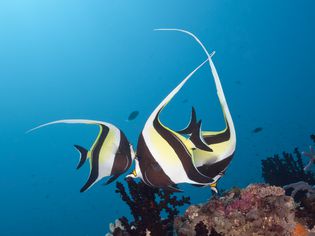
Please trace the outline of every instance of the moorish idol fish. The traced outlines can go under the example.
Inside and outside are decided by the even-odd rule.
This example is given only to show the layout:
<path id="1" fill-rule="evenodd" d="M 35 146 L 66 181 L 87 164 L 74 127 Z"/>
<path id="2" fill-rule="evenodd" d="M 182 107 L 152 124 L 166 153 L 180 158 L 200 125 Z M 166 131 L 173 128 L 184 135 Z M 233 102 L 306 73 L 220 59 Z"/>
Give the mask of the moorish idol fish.
<path id="1" fill-rule="evenodd" d="M 210 59 L 207 59 L 194 70 L 157 106 L 148 119 L 139 137 L 135 162 L 135 169 L 131 175 L 127 177 L 139 177 L 149 186 L 167 189 L 174 191 L 180 191 L 174 186 L 179 183 L 202 184 L 208 185 L 213 182 L 213 179 L 202 174 L 195 166 L 192 156 L 193 144 L 190 140 L 179 134 L 162 124 L 159 118 L 160 113 L 187 81 L 191 78 L 194 73 L 206 63 Z M 199 122 L 198 127 L 195 132 L 197 136 L 192 136 L 202 144 L 202 140 L 198 140 L 201 122 Z M 212 151 L 208 147 L 206 151 Z M 203 145 L 207 147 L 205 143 Z"/>
<path id="2" fill-rule="evenodd" d="M 185 182 L 199 186 L 209 185 L 213 191 L 217 192 L 216 186 L 217 182 L 224 174 L 234 154 L 236 143 L 236 136 L 233 122 L 223 91 L 219 77 L 212 61 L 212 57 L 215 53 L 209 54 L 205 47 L 197 37 L 188 31 L 177 29 L 157 29 L 160 30 L 172 30 L 182 32 L 190 35 L 200 44 L 207 55 L 208 59 L 198 67 L 183 80 L 160 104 L 150 116 L 139 138 L 136 159 L 136 168 L 129 177 L 140 177 L 146 184 L 156 187 L 161 187 L 174 189 L 174 184 Z M 176 132 L 167 127 L 160 122 L 159 115 L 162 110 L 194 73 L 208 61 L 213 75 L 219 99 L 224 115 L 226 126 L 224 130 L 216 132 L 206 131 L 201 131 L 201 121 L 197 122 L 196 113 L 194 108 L 192 109 L 191 120 L 187 127 L 180 131 Z M 183 134 L 190 134 L 189 140 L 185 138 Z"/>
<path id="3" fill-rule="evenodd" d="M 127 119 L 127 121 L 131 121 L 135 119 L 136 119 L 139 114 L 139 111 L 134 111 L 130 113 Z"/>
<path id="4" fill-rule="evenodd" d="M 27 131 L 30 132 L 48 125 L 61 123 L 78 124 L 84 124 L 99 125 L 99 133 L 90 150 L 88 150 L 78 145 L 74 145 L 80 154 L 80 159 L 76 169 L 78 169 L 85 163 L 86 159 L 89 159 L 90 165 L 90 175 L 85 185 L 81 188 L 80 192 L 84 192 L 101 179 L 110 175 L 110 177 L 105 184 L 109 184 L 116 179 L 122 174 L 129 169 L 134 158 L 134 152 L 132 146 L 127 139 L 124 133 L 114 125 L 100 121 L 76 119 L 69 119 L 65 120 L 59 120 L 44 124 Z"/>
<path id="5" fill-rule="evenodd" d="M 196 36 L 190 32 L 179 29 L 156 29 L 160 30 L 178 31 L 189 35 L 195 39 L 199 44 L 208 57 L 208 61 L 214 80 L 219 100 L 223 113 L 226 127 L 223 130 L 215 132 L 209 131 L 201 131 L 201 138 L 198 140 L 202 140 L 212 151 L 208 151 L 203 148 L 197 148 L 193 150 L 193 157 L 194 163 L 199 172 L 208 177 L 217 180 L 211 185 L 213 190 L 215 190 L 216 181 L 220 179 L 225 172 L 234 154 L 236 146 L 236 134 L 233 121 L 229 109 L 218 74 L 212 60 L 213 53 L 209 54 L 206 48 Z M 184 129 L 178 133 L 192 135 L 194 131 L 199 128 L 199 123 L 196 122 L 197 118 L 193 108 L 190 124 Z"/>

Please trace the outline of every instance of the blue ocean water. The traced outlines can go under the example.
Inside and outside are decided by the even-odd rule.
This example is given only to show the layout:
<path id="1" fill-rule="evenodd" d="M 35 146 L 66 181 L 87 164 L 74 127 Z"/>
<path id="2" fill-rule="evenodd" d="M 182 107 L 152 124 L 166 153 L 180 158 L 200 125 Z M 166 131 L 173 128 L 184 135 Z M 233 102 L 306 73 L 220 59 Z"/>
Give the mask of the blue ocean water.
<path id="1" fill-rule="evenodd" d="M 78 193 L 88 175 L 88 165 L 77 171 L 78 154 L 72 144 L 79 144 L 89 148 L 98 132 L 97 127 L 82 125 L 56 125 L 25 135 L 27 130 L 40 124 L 59 119 L 74 118 L 103 120 L 114 124 L 122 129 L 134 146 L 148 116 L 163 98 L 190 72 L 205 59 L 205 55 L 197 44 L 188 36 L 174 32 L 154 32 L 153 29 L 162 27 L 183 28 L 195 33 L 200 38 L 210 51 L 215 50 L 216 54 L 213 59 L 219 73 L 236 128 L 237 136 L 237 151 L 226 175 L 220 183 L 220 187 L 245 186 L 250 183 L 262 181 L 260 160 L 285 150 L 290 151 L 297 146 L 305 150 L 310 143 L 309 135 L 314 132 L 315 69 L 314 65 L 315 45 L 315 2 L 310 0 L 296 1 L 207 0 L 195 1 L 69 1 L 10 0 L 0 2 L 0 144 L 1 150 L 0 181 L 1 190 L 0 203 L 0 235 L 77 235 L 104 235 L 108 230 L 108 224 L 123 215 L 129 215 L 129 210 L 115 192 L 115 184 L 104 187 L 99 183 L 85 193 Z M 188 123 L 192 104 L 196 107 L 198 116 L 203 118 L 203 128 L 217 130 L 224 127 L 223 119 L 212 78 L 208 67 L 203 67 L 185 86 L 164 111 L 162 115 L 163 122 L 175 129 L 183 128 Z M 193 203 L 206 201 L 211 195 L 209 189 L 183 186 L 184 194 L 190 196 Z M 140 115 L 132 122 L 126 122 L 129 113 L 137 109 Z M 258 127 L 264 128 L 259 134 L 251 132 Z"/>

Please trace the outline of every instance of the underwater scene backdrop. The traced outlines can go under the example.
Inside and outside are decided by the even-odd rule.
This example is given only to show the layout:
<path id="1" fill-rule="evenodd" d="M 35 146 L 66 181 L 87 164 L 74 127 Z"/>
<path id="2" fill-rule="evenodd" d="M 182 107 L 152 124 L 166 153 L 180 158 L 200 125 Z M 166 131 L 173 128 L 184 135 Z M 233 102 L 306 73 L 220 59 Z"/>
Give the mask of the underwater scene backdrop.
<path id="1" fill-rule="evenodd" d="M 138 137 L 149 115 L 165 96 L 196 67 L 206 59 L 204 52 L 192 39 L 185 35 L 174 32 L 155 32 L 154 28 L 181 28 L 191 31 L 199 37 L 210 52 L 216 50 L 213 60 L 218 71 L 235 126 L 237 137 L 237 145 L 234 157 L 225 175 L 218 184 L 218 189 L 229 189 L 234 186 L 245 187 L 251 183 L 263 182 L 261 160 L 283 151 L 292 152 L 296 146 L 305 151 L 311 143 L 309 136 L 315 133 L 314 119 L 315 81 L 314 77 L 315 33 L 315 2 L 310 0 L 296 1 L 207 0 L 197 1 L 35 1 L 0 1 L 0 144 L 1 150 L 0 181 L 1 190 L 0 203 L 0 235 L 105 235 L 109 230 L 107 225 L 122 216 L 130 217 L 129 208 L 115 191 L 116 183 L 104 186 L 100 182 L 84 193 L 79 192 L 89 173 L 89 165 L 85 165 L 77 172 L 76 167 L 79 155 L 72 145 L 78 144 L 88 147 L 92 144 L 98 132 L 98 127 L 82 125 L 56 125 L 27 134 L 27 130 L 44 123 L 61 119 L 91 119 L 109 122 L 122 129 L 132 144 L 136 147 Z M 224 129 L 224 121 L 209 67 L 202 67 L 174 98 L 161 115 L 161 120 L 176 131 L 188 124 L 192 105 L 196 108 L 198 116 L 203 120 L 203 128 L 213 130 Z M 185 191 L 176 196 L 189 196 L 192 204 L 206 202 L 211 196 L 210 187 L 199 188 L 182 183 L 181 189 Z M 124 175 L 117 180 L 125 184 Z"/>

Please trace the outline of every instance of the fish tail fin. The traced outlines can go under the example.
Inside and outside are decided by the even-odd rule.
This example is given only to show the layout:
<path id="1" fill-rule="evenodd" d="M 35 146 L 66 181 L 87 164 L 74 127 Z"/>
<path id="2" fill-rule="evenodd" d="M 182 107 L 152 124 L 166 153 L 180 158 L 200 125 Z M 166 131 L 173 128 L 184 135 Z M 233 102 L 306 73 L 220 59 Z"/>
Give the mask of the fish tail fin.
<path id="1" fill-rule="evenodd" d="M 88 150 L 87 150 L 84 148 L 78 145 L 74 145 L 74 146 L 79 153 L 80 153 L 80 157 L 79 162 L 76 169 L 79 169 L 85 162 L 88 156 Z"/>

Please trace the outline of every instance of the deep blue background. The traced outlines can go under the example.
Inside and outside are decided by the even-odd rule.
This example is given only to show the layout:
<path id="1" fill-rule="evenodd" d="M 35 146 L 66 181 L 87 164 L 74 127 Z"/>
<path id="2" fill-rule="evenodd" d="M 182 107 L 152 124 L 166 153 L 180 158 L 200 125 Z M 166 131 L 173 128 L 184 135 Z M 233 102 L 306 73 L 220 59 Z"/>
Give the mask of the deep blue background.
<path id="1" fill-rule="evenodd" d="M 76 172 L 78 156 L 72 145 L 77 143 L 89 148 L 97 133 L 97 127 L 78 125 L 56 125 L 25 135 L 25 131 L 37 125 L 58 119 L 71 118 L 82 118 L 103 120 L 119 126 L 134 144 L 147 118 L 156 105 L 192 70 L 204 60 L 205 56 L 200 47 L 190 38 L 177 32 L 154 32 L 153 28 L 172 27 L 187 29 L 197 34 L 210 51 L 216 50 L 214 62 L 218 70 L 236 127 L 238 142 L 236 155 L 226 175 L 220 183 L 222 188 L 228 188 L 234 185 L 244 186 L 252 182 L 262 182 L 260 160 L 275 153 L 292 150 L 296 145 L 305 150 L 310 143 L 309 135 L 315 132 L 314 92 L 315 18 L 315 2 L 311 0 L 293 1 L 283 0 L 245 1 L 222 0 L 184 1 L 106 1 L 102 0 L 80 1 L 2 0 L 0 4 L 0 138 L 1 155 L 0 176 L 0 234 L 5 236 L 26 235 L 104 235 L 108 230 L 108 224 L 121 216 L 130 213 L 114 190 L 115 184 L 106 187 L 99 185 L 80 195 L 79 190 L 88 176 L 88 164 Z M 222 116 L 209 70 L 204 66 L 175 98 L 162 115 L 162 121 L 175 129 L 183 128 L 189 120 L 191 105 L 196 106 L 199 117 L 203 119 L 203 128 L 215 130 L 223 128 Z M 208 188 L 203 189 L 184 186 L 185 194 L 191 196 L 194 203 L 204 201 L 211 195 Z M 140 110 L 140 116 L 132 122 L 125 121 L 132 110 Z M 262 132 L 253 135 L 252 130 L 257 127 L 263 127 Z"/>

